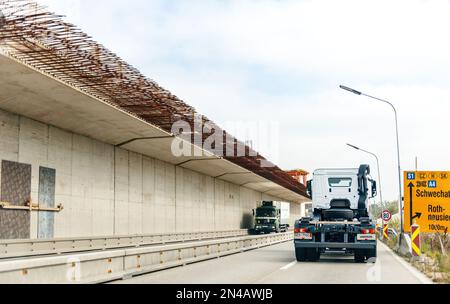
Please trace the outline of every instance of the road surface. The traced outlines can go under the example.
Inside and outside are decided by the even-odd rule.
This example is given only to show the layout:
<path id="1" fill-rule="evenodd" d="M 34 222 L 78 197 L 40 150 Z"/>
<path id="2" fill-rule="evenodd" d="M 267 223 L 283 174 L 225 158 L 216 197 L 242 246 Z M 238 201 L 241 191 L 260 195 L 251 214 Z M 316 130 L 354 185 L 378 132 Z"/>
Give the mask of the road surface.
<path id="1" fill-rule="evenodd" d="M 407 284 L 418 284 L 431 283 L 431 281 L 418 271 L 395 255 L 384 244 L 378 247 L 378 259 L 376 264 L 355 264 L 353 257 L 340 254 L 324 254 L 319 262 L 296 263 L 294 254 L 293 243 L 289 242 L 277 245 L 243 253 L 153 273 L 137 277 L 124 281 L 118 281 L 113 284 L 245 284 L 329 284 L 339 283 L 348 284 L 375 284 L 379 283 L 388 284 L 402 283 Z"/>

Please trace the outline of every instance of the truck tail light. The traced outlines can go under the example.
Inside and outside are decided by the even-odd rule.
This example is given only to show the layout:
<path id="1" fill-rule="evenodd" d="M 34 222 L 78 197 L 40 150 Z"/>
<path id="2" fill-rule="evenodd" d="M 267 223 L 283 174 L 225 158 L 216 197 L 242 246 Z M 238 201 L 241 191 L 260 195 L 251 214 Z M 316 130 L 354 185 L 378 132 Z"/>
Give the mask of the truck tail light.
<path id="1" fill-rule="evenodd" d="M 294 233 L 306 233 L 308 232 L 308 228 L 295 228 L 294 231 Z"/>
<path id="2" fill-rule="evenodd" d="M 376 234 L 376 229 L 363 229 L 361 230 L 362 234 Z"/>

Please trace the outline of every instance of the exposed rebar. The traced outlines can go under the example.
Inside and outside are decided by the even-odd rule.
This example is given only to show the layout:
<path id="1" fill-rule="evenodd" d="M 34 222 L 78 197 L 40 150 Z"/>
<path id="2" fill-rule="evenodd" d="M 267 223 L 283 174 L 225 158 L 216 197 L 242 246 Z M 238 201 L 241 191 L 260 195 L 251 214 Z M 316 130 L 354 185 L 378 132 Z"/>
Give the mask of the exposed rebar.
<path id="1" fill-rule="evenodd" d="M 83 32 L 74 25 L 66 22 L 58 15 L 47 11 L 46 7 L 29 0 L 0 0 L 0 48 L 10 56 L 40 71 L 53 77 L 128 113 L 160 128 L 170 133 L 174 123 L 180 120 L 187 121 L 194 130 L 196 122 L 194 118 L 197 114 L 196 110 L 174 95 L 143 75 L 135 68 L 127 63 Z M 262 167 L 260 162 L 266 159 L 257 153 L 252 154 L 252 149 L 236 139 L 204 116 L 201 123 L 196 129 L 202 130 L 205 125 L 212 126 L 215 132 L 223 132 L 224 136 L 223 147 L 225 156 L 225 149 L 230 146 L 236 149 L 238 145 L 245 145 L 246 156 L 240 157 L 224 157 L 228 160 L 301 195 L 306 196 L 306 190 L 304 186 L 292 178 L 278 167 Z M 192 143 L 205 148 L 203 144 L 210 134 L 203 134 L 201 142 L 195 142 L 192 135 Z M 206 149 L 210 152 L 214 153 L 213 149 Z"/>

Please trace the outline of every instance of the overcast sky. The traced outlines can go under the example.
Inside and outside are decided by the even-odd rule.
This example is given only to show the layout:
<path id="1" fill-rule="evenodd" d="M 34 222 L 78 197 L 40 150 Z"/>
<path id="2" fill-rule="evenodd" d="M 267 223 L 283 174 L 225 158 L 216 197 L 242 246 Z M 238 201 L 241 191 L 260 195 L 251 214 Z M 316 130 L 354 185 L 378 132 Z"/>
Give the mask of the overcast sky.
<path id="1" fill-rule="evenodd" d="M 384 198 L 392 200 L 398 197 L 395 136 L 393 111 L 387 105 L 344 92 L 337 87 L 343 84 L 391 101 L 398 108 L 400 129 L 402 169 L 412 170 L 417 156 L 420 170 L 450 170 L 449 118 L 450 106 L 450 3 L 443 0 L 378 0 L 374 1 L 352 0 L 317 0 L 311 1 L 257 0 L 191 0 L 187 1 L 163 0 L 40 0 L 54 11 L 67 15 L 67 20 L 78 25 L 95 39 L 141 70 L 145 74 L 213 120 L 224 126 L 229 121 L 279 123 L 278 153 L 274 153 L 261 138 L 255 140 L 264 154 L 284 169 L 301 168 L 311 171 L 325 167 L 357 167 L 362 163 L 369 163 L 376 174 L 376 163 L 372 157 L 344 146 L 348 142 L 376 153 L 380 157 Z"/>

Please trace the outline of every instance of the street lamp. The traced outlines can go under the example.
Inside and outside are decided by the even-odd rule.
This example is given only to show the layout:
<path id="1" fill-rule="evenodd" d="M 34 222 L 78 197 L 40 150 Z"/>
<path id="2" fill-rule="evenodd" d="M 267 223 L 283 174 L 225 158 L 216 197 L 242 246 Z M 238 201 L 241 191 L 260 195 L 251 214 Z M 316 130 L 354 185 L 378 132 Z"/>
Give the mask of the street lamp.
<path id="1" fill-rule="evenodd" d="M 402 194 L 401 173 L 400 150 L 399 138 L 398 119 L 397 110 L 391 102 L 375 97 L 365 94 L 361 92 L 345 86 L 340 85 L 340 88 L 347 91 L 359 96 L 363 96 L 383 102 L 391 106 L 393 110 L 395 115 L 396 133 L 397 147 L 398 169 L 398 176 L 399 198 L 399 205 L 400 221 L 400 225 L 401 235 L 399 239 L 399 245 L 401 245 L 402 236 L 404 232 L 403 221 L 403 213 Z"/>

